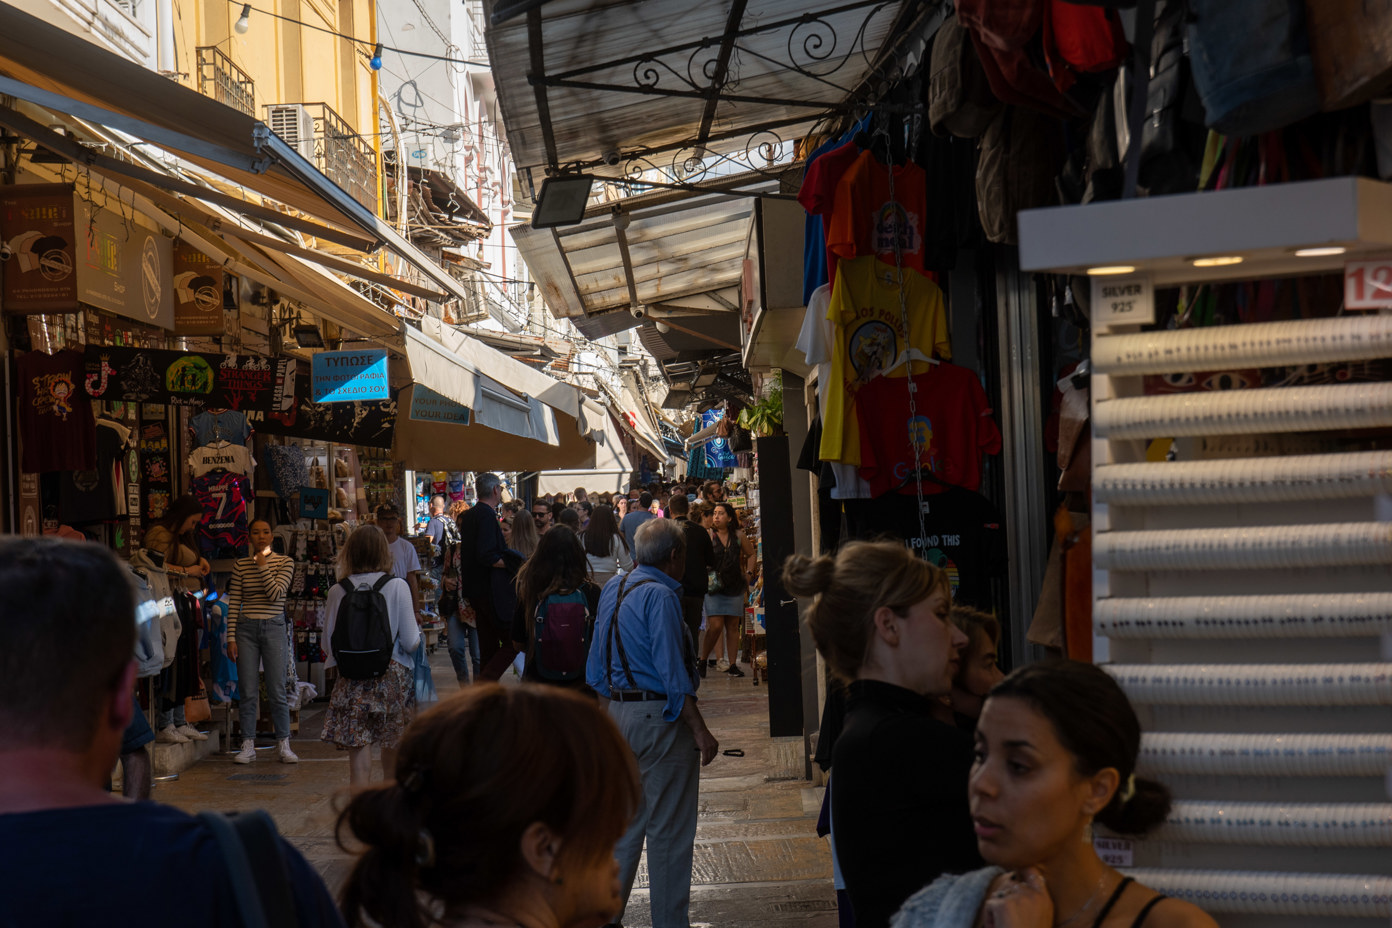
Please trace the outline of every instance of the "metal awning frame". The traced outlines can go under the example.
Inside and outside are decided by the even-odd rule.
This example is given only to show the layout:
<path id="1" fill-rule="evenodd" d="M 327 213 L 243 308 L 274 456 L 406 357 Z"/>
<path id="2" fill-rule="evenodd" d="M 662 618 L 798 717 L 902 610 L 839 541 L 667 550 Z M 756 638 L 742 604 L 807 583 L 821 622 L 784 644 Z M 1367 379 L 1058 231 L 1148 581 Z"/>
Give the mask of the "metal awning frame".
<path id="1" fill-rule="evenodd" d="M 631 148 L 620 153 L 621 158 L 630 162 L 669 152 L 693 149 L 704 155 L 706 143 L 748 136 L 751 141 L 776 129 L 802 124 L 819 116 L 870 110 L 908 113 L 921 111 L 921 105 L 884 104 L 877 99 L 873 87 L 886 64 L 898 58 L 897 42 L 879 50 L 873 62 L 866 54 L 863 35 L 872 19 L 900 0 L 856 0 L 749 27 L 743 24 L 747 0 L 733 0 L 724 33 L 548 75 L 541 52 L 542 14 L 535 6 L 527 12 L 531 68 L 527 77 L 535 95 L 550 172 L 583 171 L 613 165 L 606 160 L 566 161 L 559 156 L 550 120 L 548 89 L 561 88 L 647 96 L 700 99 L 706 102 L 695 138 L 682 145 Z M 734 53 L 764 61 L 838 91 L 840 102 L 744 95 L 733 91 L 738 82 L 730 79 L 729 62 Z M 717 108 L 724 102 L 806 108 L 808 115 L 741 126 L 738 130 L 712 135 Z M 832 52 L 820 58 L 815 53 L 827 40 L 808 32 L 801 35 L 805 63 L 800 63 L 794 49 L 800 30 L 819 28 L 828 31 L 833 50 L 836 44 L 836 29 L 823 18 L 863 9 L 868 10 L 846 52 L 838 57 Z M 787 29 L 787 59 L 777 60 L 739 41 L 752 36 L 764 36 Z M 889 33 L 902 36 L 909 25 L 942 4 L 927 0 L 907 0 Z M 843 86 L 830 79 L 859 53 L 870 67 L 855 87 Z M 632 65 L 633 84 L 620 84 L 583 78 Z M 665 73 L 675 78 L 679 86 L 658 86 Z M 662 59 L 686 58 L 676 66 Z"/>

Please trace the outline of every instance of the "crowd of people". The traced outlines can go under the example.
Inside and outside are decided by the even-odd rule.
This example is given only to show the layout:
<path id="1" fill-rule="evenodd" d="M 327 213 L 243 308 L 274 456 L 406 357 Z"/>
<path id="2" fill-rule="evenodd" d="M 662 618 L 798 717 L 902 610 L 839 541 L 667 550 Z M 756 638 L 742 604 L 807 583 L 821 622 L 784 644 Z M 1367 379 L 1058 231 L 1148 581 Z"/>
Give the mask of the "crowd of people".
<path id="1" fill-rule="evenodd" d="M 279 871 L 281 897 L 302 925 L 598 926 L 621 923 L 645 847 L 654 928 L 687 928 L 701 770 L 720 750 L 700 707 L 701 680 L 729 619 L 754 566 L 730 505 L 708 493 L 613 499 L 538 500 L 528 511 L 503 503 L 501 480 L 486 473 L 476 480 L 477 504 L 452 512 L 437 500 L 427 530 L 440 546 L 451 616 L 450 650 L 462 691 L 418 715 L 411 670 L 421 654 L 418 603 L 406 578 L 420 565 L 399 544 L 399 514 L 387 508 L 346 539 L 329 599 L 326 636 L 338 674 L 322 738 L 349 751 L 350 791 L 341 806 L 337 840 L 355 859 L 338 901 L 287 841 L 259 848 L 253 872 Z M 830 758 L 829 819 L 844 924 L 868 928 L 1214 928 L 1206 913 L 1134 882 L 1098 858 L 1090 836 L 1094 821 L 1121 835 L 1141 835 L 1163 822 L 1170 804 L 1166 787 L 1136 773 L 1141 731 L 1135 711 L 1110 675 L 1088 663 L 1031 664 L 1003 677 L 995 659 L 1001 631 L 995 616 L 953 606 L 947 574 L 895 542 L 851 542 L 832 557 L 791 556 L 780 570 L 785 589 L 805 600 L 805 619 L 821 654 L 844 690 L 845 718 L 821 735 Z M 0 784 L 0 882 L 13 923 L 246 924 L 237 878 L 202 880 L 209 873 L 231 873 L 219 819 L 111 796 L 107 776 L 131 745 L 135 601 L 126 566 L 98 545 L 48 538 L 0 538 Z M 237 563 L 235 596 L 242 610 L 227 644 L 253 680 L 252 654 L 270 670 L 287 573 L 258 522 L 253 554 Z M 207 567 L 181 550 L 178 513 L 153 539 L 191 580 Z M 82 869 L 83 893 L 69 891 L 75 851 L 101 865 Z M 286 763 L 282 707 L 272 698 L 271 717 Z M 522 682 L 510 687 L 495 682 L 520 658 Z M 371 747 L 381 748 L 382 777 L 371 776 Z M 72 649 L 69 630 L 81 621 L 85 646 Z M 159 873 L 166 890 L 147 894 L 148 874 Z"/>

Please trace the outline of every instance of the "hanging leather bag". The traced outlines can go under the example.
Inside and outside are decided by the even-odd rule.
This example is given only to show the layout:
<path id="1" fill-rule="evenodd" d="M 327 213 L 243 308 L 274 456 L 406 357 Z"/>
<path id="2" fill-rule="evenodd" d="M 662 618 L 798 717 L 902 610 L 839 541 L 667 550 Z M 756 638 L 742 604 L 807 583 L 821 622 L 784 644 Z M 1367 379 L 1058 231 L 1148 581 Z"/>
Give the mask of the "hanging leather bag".
<path id="1" fill-rule="evenodd" d="M 1057 205 L 1058 197 L 1055 181 L 1063 162 L 1062 128 L 1058 120 L 1024 107 L 1007 107 L 998 115 L 982 138 L 976 185 L 981 222 L 987 238 L 992 242 L 1018 244 L 1017 215 L 1020 210 Z"/>
<path id="2" fill-rule="evenodd" d="M 1385 95 L 1392 87 L 1392 0 L 1306 0 L 1305 5 L 1312 56 L 1323 109 L 1330 110 L 1345 108 Z"/>

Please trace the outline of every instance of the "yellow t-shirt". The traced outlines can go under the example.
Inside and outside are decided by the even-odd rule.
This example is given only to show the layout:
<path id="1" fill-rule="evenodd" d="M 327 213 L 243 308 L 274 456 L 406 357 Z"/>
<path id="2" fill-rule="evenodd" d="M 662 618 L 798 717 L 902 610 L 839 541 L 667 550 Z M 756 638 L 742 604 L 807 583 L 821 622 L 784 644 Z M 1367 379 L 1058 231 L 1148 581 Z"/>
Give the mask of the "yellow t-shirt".
<path id="1" fill-rule="evenodd" d="M 840 261 L 827 316 L 833 327 L 831 375 L 825 387 L 828 391 L 820 451 L 821 460 L 856 465 L 860 464 L 860 438 L 854 398 L 860 386 L 892 366 L 908 346 L 922 352 L 925 356 L 951 359 L 951 349 L 942 294 L 936 283 L 908 268 L 901 271 L 870 256 Z M 887 376 L 902 377 L 925 370 L 926 366 L 916 360 L 894 370 Z"/>

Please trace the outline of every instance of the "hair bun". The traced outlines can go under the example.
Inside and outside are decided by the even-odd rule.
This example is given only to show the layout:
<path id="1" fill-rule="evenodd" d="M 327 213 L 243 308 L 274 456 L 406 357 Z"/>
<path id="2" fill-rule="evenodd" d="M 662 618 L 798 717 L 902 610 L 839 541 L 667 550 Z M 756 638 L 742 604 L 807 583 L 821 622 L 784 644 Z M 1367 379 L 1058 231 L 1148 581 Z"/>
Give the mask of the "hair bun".
<path id="1" fill-rule="evenodd" d="M 1137 776 L 1134 779 L 1134 794 L 1126 801 L 1122 801 L 1123 790 L 1119 788 L 1109 805 L 1096 816 L 1096 821 L 1117 834 L 1132 836 L 1143 836 L 1165 822 L 1169 814 L 1172 803 L 1171 793 L 1165 785 L 1157 781 Z"/>
<path id="2" fill-rule="evenodd" d="M 823 556 L 814 558 L 803 555 L 792 555 L 785 562 L 782 575 L 785 588 L 795 596 L 808 597 L 822 594 L 830 588 L 834 581 L 836 563 L 833 558 Z"/>

